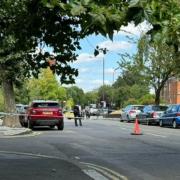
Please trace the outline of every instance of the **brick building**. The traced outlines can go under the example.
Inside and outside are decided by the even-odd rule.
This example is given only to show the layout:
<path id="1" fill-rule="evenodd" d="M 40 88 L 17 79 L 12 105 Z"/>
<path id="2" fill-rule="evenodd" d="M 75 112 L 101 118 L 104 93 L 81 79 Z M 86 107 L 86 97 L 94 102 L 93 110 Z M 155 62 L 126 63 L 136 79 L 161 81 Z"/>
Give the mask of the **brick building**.
<path id="1" fill-rule="evenodd" d="M 167 103 L 172 104 L 177 104 L 179 103 L 180 105 L 180 80 L 176 78 L 172 78 L 168 80 L 163 89 L 161 92 L 161 98 L 167 102 Z"/>

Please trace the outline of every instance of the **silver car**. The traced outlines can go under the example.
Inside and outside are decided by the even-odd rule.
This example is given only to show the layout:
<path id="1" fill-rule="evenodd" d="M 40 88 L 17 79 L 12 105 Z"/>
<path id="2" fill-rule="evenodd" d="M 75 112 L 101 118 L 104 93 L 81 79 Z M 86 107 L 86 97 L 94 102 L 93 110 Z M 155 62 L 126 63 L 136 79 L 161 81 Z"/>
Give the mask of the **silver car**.
<path id="1" fill-rule="evenodd" d="M 124 121 L 128 122 L 133 121 L 135 120 L 137 115 L 141 112 L 144 106 L 145 105 L 130 105 L 126 106 L 123 110 L 122 108 L 122 111 L 120 118 L 120 121 Z"/>

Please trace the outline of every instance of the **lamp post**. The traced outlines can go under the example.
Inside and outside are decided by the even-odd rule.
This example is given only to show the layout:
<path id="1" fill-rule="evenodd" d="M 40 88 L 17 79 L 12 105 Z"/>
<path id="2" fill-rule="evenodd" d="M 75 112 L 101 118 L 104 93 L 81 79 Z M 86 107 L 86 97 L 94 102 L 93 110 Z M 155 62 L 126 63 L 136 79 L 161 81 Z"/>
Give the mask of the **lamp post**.
<path id="1" fill-rule="evenodd" d="M 105 69 L 104 71 L 105 67 L 105 60 L 103 56 L 103 90 L 102 88 L 103 92 L 103 102 L 105 99 L 104 86 L 104 85 L 105 73 L 104 75 Z"/>

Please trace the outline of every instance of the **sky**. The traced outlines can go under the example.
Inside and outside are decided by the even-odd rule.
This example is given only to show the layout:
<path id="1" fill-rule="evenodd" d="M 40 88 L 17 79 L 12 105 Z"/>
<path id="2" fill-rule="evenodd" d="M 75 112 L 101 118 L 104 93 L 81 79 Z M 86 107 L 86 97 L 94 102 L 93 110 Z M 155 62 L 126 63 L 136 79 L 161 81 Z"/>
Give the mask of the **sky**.
<path id="1" fill-rule="evenodd" d="M 73 67 L 77 68 L 79 72 L 79 76 L 75 79 L 76 83 L 75 85 L 83 89 L 84 93 L 85 92 L 91 91 L 98 88 L 103 85 L 103 60 L 104 62 L 104 84 L 111 85 L 118 77 L 121 73 L 120 67 L 118 70 L 118 62 L 121 59 L 119 54 L 127 53 L 131 54 L 135 54 L 137 51 L 137 43 L 132 42 L 127 36 L 133 38 L 136 42 L 142 33 L 146 32 L 148 28 L 145 22 L 136 27 L 131 23 L 126 27 L 122 27 L 120 31 L 114 33 L 113 41 L 103 36 L 99 35 L 98 36 L 94 35 L 89 36 L 80 41 L 80 46 L 81 44 L 82 49 L 77 51 L 78 55 L 77 61 L 72 64 Z M 98 46 L 101 48 L 107 48 L 108 52 L 105 55 L 101 53 L 95 57 L 94 54 L 94 49 Z"/>

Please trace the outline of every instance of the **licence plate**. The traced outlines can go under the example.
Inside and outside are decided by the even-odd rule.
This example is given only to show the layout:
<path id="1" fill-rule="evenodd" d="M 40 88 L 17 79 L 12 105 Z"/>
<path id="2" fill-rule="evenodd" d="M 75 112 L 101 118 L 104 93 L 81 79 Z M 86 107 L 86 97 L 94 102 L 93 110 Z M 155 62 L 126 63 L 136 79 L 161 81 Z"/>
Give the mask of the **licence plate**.
<path id="1" fill-rule="evenodd" d="M 48 115 L 52 115 L 54 113 L 52 112 L 43 112 L 43 114 Z"/>

